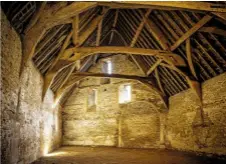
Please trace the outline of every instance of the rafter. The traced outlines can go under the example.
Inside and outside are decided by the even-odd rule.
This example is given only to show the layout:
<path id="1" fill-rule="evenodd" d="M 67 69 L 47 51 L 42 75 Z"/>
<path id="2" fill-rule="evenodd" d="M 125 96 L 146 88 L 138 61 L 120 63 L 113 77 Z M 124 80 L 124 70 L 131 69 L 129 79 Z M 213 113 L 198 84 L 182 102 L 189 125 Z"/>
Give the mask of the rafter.
<path id="1" fill-rule="evenodd" d="M 94 31 L 98 26 L 100 22 L 101 22 L 108 10 L 109 9 L 104 9 L 103 13 L 95 18 L 89 23 L 89 27 L 85 30 L 86 31 L 82 33 L 79 37 L 78 46 L 81 46 L 86 40 Z"/>
<path id="2" fill-rule="evenodd" d="M 98 25 L 97 32 L 96 42 L 95 45 L 98 46 L 100 45 L 101 34 L 102 30 L 103 20 L 103 18 Z M 93 61 L 94 66 L 96 63 L 97 57 L 98 59 L 98 54 L 94 56 Z"/>
<path id="3" fill-rule="evenodd" d="M 221 35 L 226 37 L 226 31 L 222 29 L 220 29 L 216 27 L 203 27 L 201 28 L 197 31 L 210 33 L 214 34 Z"/>
<path id="4" fill-rule="evenodd" d="M 140 35 L 140 33 L 141 33 L 144 26 L 148 18 L 148 17 L 152 10 L 150 9 L 148 9 L 145 14 L 144 16 L 143 14 L 143 18 L 138 27 L 133 38 L 131 42 L 130 47 L 134 47 L 135 43 L 136 45 L 137 40 Z"/>
<path id="5" fill-rule="evenodd" d="M 23 43 L 23 49 L 24 51 L 22 64 L 21 73 L 23 72 L 24 68 L 32 58 L 34 54 L 36 46 L 46 31 L 54 26 L 61 24 L 68 23 L 68 22 L 71 18 L 72 17 L 77 15 L 89 9 L 97 6 L 97 2 L 75 2 L 67 6 L 66 7 L 67 3 L 63 2 L 59 2 L 54 5 L 45 5 L 44 9 L 41 11 L 43 11 L 36 22 L 29 30 L 25 35 Z"/>
<path id="6" fill-rule="evenodd" d="M 178 47 L 188 38 L 196 32 L 209 21 L 213 18 L 211 17 L 213 16 L 207 15 L 205 16 L 197 23 L 189 30 L 174 43 L 170 48 L 171 51 L 173 51 Z"/>
<path id="7" fill-rule="evenodd" d="M 74 60 L 74 62 L 62 60 L 60 60 L 65 52 L 65 50 L 68 45 L 65 44 L 66 47 L 64 47 L 57 57 L 57 59 L 54 63 L 54 66 L 52 66 L 50 71 L 45 75 L 43 91 L 43 99 L 47 90 L 50 86 L 53 80 L 57 73 L 58 72 L 67 66 L 71 64 L 73 64 L 72 69 L 67 76 L 63 83 L 65 83 L 69 77 L 70 75 L 76 67 L 76 63 Z M 99 24 L 102 20 L 105 14 L 107 13 L 108 9 L 106 8 L 104 8 L 102 14 L 93 19 L 89 25 L 86 30 L 79 35 L 77 36 L 78 44 L 74 47 L 77 47 L 83 44 L 88 38 L 95 30 Z M 67 41 L 68 44 L 71 37 Z M 83 54 L 81 55 L 85 55 L 87 54 Z M 70 35 L 73 35 L 73 31 L 72 34 Z M 62 87 L 62 86 L 63 85 L 59 86 Z"/>
<path id="8" fill-rule="evenodd" d="M 201 85 L 198 81 L 194 80 L 191 79 L 187 74 L 176 67 L 174 67 L 174 66 L 162 63 L 160 65 L 164 67 L 166 67 L 177 72 L 186 78 L 187 81 L 189 86 L 190 86 L 190 87 L 198 97 L 199 98 L 201 103 L 202 103 L 202 96 Z"/>
<path id="9" fill-rule="evenodd" d="M 143 17 L 142 21 L 140 23 L 130 44 L 130 47 L 134 47 L 136 43 L 139 36 L 140 36 L 140 32 L 141 33 L 145 23 L 148 16 L 151 12 L 151 9 L 148 9 Z M 130 56 L 135 63 L 141 71 L 144 75 L 145 74 L 145 70 L 139 62 L 137 58 L 137 56 L 134 56 L 130 54 Z"/>
<path id="10" fill-rule="evenodd" d="M 76 15 L 72 24 L 73 26 L 73 37 L 72 35 L 73 44 L 77 47 L 79 44 L 79 33 L 80 29 L 79 28 L 79 24 L 80 20 L 79 19 L 79 15 Z M 78 71 L 79 67 L 80 67 L 80 60 L 78 60 L 74 62 L 70 68 L 69 72 L 67 73 L 66 78 L 65 76 L 58 88 L 59 90 L 69 78 L 71 74 L 74 70 L 76 67 Z"/>
<path id="11" fill-rule="evenodd" d="M 76 77 L 78 78 L 73 78 L 67 81 L 68 82 L 61 87 L 61 88 L 56 91 L 55 96 L 55 100 L 59 100 L 66 90 L 73 86 L 74 85 L 81 80 L 85 78 L 86 77 Z"/>
<path id="12" fill-rule="evenodd" d="M 155 56 L 169 63 L 171 63 L 178 66 L 184 66 L 186 65 L 183 59 L 178 55 L 174 54 L 169 51 L 161 50 L 150 49 L 138 48 L 127 47 L 107 46 L 103 46 L 99 47 L 76 47 L 67 49 L 61 59 L 65 60 L 72 61 L 78 60 L 87 56 L 89 56 L 98 53 L 116 53 L 135 54 L 140 55 Z"/>
<path id="13" fill-rule="evenodd" d="M 100 16 L 98 16 L 96 20 L 95 19 L 93 25 L 91 21 L 91 23 L 90 27 L 92 27 L 90 30 L 88 27 L 88 33 L 87 31 L 87 30 L 86 30 L 85 37 L 88 37 L 83 39 L 85 40 L 81 40 L 81 43 L 76 44 L 75 46 L 78 47 L 78 46 L 83 44 L 87 38 L 93 33 L 94 29 L 98 27 L 97 34 L 96 46 L 98 46 L 100 43 L 101 32 L 102 26 L 102 22 L 104 17 L 108 10 L 107 8 L 103 8 L 102 12 Z M 78 70 L 80 66 L 80 60 L 76 60 L 78 61 L 75 61 L 70 69 L 70 70 L 67 75 L 58 88 L 58 90 L 64 85 L 71 75 L 73 71 L 74 71 L 76 67 L 77 69 L 75 70 Z M 80 37 L 81 36 L 77 36 L 77 40 L 80 41 Z M 77 19 L 78 23 L 77 21 L 77 27 L 79 24 L 79 19 Z M 79 32 L 79 27 L 77 29 Z M 94 59 L 95 61 L 95 56 Z"/>
<path id="14" fill-rule="evenodd" d="M 214 12 L 213 14 L 226 21 L 226 13 Z"/>
<path id="15" fill-rule="evenodd" d="M 43 1 L 42 3 L 41 1 L 41 4 L 39 8 L 36 13 L 35 13 L 31 19 L 31 20 L 27 26 L 24 32 L 27 33 L 37 22 L 40 16 L 44 10 L 45 7 L 47 3 L 47 1 Z"/>
<path id="16" fill-rule="evenodd" d="M 109 43 L 109 45 L 112 41 L 114 34 L 114 30 L 116 26 L 118 19 L 119 9 L 116 9 L 115 14 L 115 16 L 112 28 L 113 29 L 110 36 Z"/>
<path id="17" fill-rule="evenodd" d="M 169 46 L 168 47 L 168 42 L 164 35 L 163 34 L 152 20 L 148 19 L 145 21 L 145 25 L 149 31 L 153 36 L 159 43 L 161 47 L 165 50 L 167 50 Z M 143 15 L 143 14 L 139 9 L 139 13 Z"/>
<path id="18" fill-rule="evenodd" d="M 150 68 L 147 72 L 146 75 L 149 76 L 158 66 L 162 61 L 162 59 L 160 59 L 156 61 Z"/>
<path id="19" fill-rule="evenodd" d="M 79 44 L 78 43 L 79 37 L 78 38 L 79 34 L 79 14 L 78 16 L 77 14 L 73 20 L 72 27 L 73 25 L 73 38 L 72 36 L 73 40 L 73 43 L 75 46 Z"/>

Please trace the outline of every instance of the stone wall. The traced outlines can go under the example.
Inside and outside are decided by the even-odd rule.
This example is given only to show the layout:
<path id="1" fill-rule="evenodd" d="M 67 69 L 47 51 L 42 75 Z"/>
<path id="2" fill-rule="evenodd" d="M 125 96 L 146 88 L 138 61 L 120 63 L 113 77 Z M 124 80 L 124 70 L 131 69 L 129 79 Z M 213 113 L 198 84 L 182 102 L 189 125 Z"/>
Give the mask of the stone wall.
<path id="1" fill-rule="evenodd" d="M 10 25 L 4 13 L 1 13 L 1 69 L 2 73 L 1 78 L 1 141 L 1 152 L 2 150 L 1 162 L 7 164 L 16 163 L 25 164 L 30 163 L 60 145 L 61 141 L 61 108 L 58 106 L 53 106 L 54 102 L 54 98 L 53 93 L 49 90 L 43 102 L 42 99 L 42 92 L 43 80 L 40 74 L 33 65 L 31 62 L 23 74 L 23 77 L 20 81 L 19 76 L 22 54 L 22 47 L 20 39 L 18 35 Z"/>
<path id="2" fill-rule="evenodd" d="M 160 141 L 160 121 L 159 112 L 164 107 L 158 95 L 154 91 L 135 80 L 115 79 L 111 78 L 109 84 L 100 84 L 101 78 L 86 78 L 79 84 L 79 88 L 75 90 L 66 103 L 63 110 L 63 145 L 97 145 L 112 146 L 125 147 L 148 148 L 155 148 L 159 147 Z M 116 73 L 132 75 L 142 75 L 139 69 L 132 62 L 128 60 L 126 55 L 116 55 L 110 58 L 110 59 L 113 64 L 113 69 L 112 73 Z M 124 104 L 119 104 L 119 86 L 123 84 L 129 84 L 132 86 L 132 99 L 130 103 Z M 89 90 L 93 89 L 93 88 L 97 90 L 97 104 L 94 110 L 89 110 L 87 106 L 87 102 Z M 103 60 L 100 60 L 96 65 L 89 70 L 89 72 L 102 72 L 102 68 Z"/>
<path id="3" fill-rule="evenodd" d="M 222 154 L 226 155 L 226 73 L 224 73 L 207 81 L 202 84 L 203 104 L 202 108 L 198 99 L 191 89 L 182 92 L 174 96 L 170 97 L 170 107 L 169 111 L 167 115 L 166 124 L 166 135 L 167 143 L 169 147 L 187 151 L 205 152 L 206 153 Z"/>

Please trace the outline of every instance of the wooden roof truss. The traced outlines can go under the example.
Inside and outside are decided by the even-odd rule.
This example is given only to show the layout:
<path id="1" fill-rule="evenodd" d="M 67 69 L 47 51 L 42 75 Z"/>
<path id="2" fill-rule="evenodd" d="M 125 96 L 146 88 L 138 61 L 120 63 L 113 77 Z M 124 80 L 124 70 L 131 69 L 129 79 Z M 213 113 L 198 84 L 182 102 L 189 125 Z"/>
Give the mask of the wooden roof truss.
<path id="1" fill-rule="evenodd" d="M 17 31 L 23 38 L 24 53 L 23 56 L 23 66 L 26 66 L 28 61 L 33 60 L 35 65 L 44 77 L 43 98 L 48 88 L 51 88 L 58 99 L 65 92 L 78 85 L 79 81 L 86 77 L 105 77 L 135 79 L 147 85 L 156 90 L 167 105 L 168 97 L 180 92 L 188 88 L 192 89 L 202 101 L 200 83 L 226 71 L 226 11 L 226 2 L 141 2 L 143 1 L 131 2 L 124 1 L 122 2 L 32 2 L 23 3 L 19 2 L 9 3 L 4 2 L 2 7 L 10 21 Z M 117 54 L 120 53 L 128 54 L 128 59 L 132 60 L 143 73 L 143 77 L 113 74 L 97 74 L 85 73 L 89 68 L 96 63 L 98 59 L 105 57 L 110 54 Z M 17 22 L 17 17 L 20 17 Z"/>

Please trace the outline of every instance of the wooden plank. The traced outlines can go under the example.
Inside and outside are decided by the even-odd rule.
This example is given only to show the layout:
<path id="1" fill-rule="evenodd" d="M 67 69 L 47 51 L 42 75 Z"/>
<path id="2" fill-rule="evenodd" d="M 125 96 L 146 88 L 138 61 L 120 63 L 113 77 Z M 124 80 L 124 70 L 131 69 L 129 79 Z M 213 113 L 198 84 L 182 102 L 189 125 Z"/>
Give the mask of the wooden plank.
<path id="1" fill-rule="evenodd" d="M 203 27 L 197 31 L 204 32 L 205 32 L 219 35 L 224 36 L 226 37 L 226 31 L 222 29 L 220 29 L 216 27 Z"/>
<path id="2" fill-rule="evenodd" d="M 194 66 L 192 61 L 192 57 L 191 46 L 190 39 L 189 37 L 186 41 L 186 52 L 188 64 L 190 69 L 193 76 L 197 79 L 196 70 L 195 72 Z"/>
<path id="3" fill-rule="evenodd" d="M 202 11 L 221 12 L 225 13 L 226 11 L 225 6 L 224 6 L 221 4 L 213 4 L 206 2 L 190 2 L 182 1 L 184 2 L 176 1 L 163 1 L 165 2 L 159 1 L 124 1 L 122 2 L 99 2 L 98 5 L 107 6 L 111 7 L 112 8 L 150 8 L 166 10 L 183 10 Z"/>
<path id="4" fill-rule="evenodd" d="M 177 67 L 170 65 L 162 63 L 160 65 L 164 67 L 166 67 L 177 72 L 186 78 L 187 82 L 190 87 L 198 97 L 199 98 L 201 103 L 202 103 L 202 97 L 201 84 L 197 81 L 193 80 L 189 79 L 191 78 L 187 75 L 188 74 L 178 69 Z"/>
<path id="5" fill-rule="evenodd" d="M 213 13 L 213 14 L 222 19 L 226 21 L 226 13 L 214 12 Z"/>
<path id="6" fill-rule="evenodd" d="M 96 44 L 94 45 L 99 46 L 100 44 L 101 35 L 102 29 L 102 25 L 103 21 L 102 19 L 98 25 L 97 35 L 96 40 Z"/>
<path id="7" fill-rule="evenodd" d="M 56 64 L 58 61 L 62 56 L 65 50 L 68 46 L 70 43 L 70 38 L 71 40 L 73 33 L 73 29 L 68 35 L 63 44 L 63 46 L 62 46 L 60 51 L 58 55 L 57 56 L 57 57 L 54 62 L 51 66 L 47 73 L 47 75 Z"/>
<path id="8" fill-rule="evenodd" d="M 144 26 L 145 22 L 147 18 L 151 12 L 151 9 L 148 9 L 143 17 L 143 18 L 138 27 L 136 30 L 135 35 L 134 35 L 130 44 L 130 47 L 134 47 L 135 43 L 136 45 L 137 40 L 141 33 Z M 145 75 L 146 71 L 145 73 L 146 70 L 142 64 L 140 62 L 139 64 L 138 56 L 135 56 L 130 54 L 130 56 L 134 62 L 138 67 L 143 74 Z"/>
<path id="9" fill-rule="evenodd" d="M 72 36 L 73 40 L 73 43 L 75 46 L 78 45 L 78 40 L 79 36 L 78 38 L 79 32 L 79 15 L 75 16 L 75 18 L 73 20 L 72 27 L 73 25 L 73 38 Z"/>
<path id="10" fill-rule="evenodd" d="M 117 78 L 124 79 L 137 80 L 143 83 L 148 83 L 149 80 L 150 82 L 150 78 L 139 76 L 131 75 L 115 74 L 98 73 L 92 73 L 84 72 L 80 72 L 78 73 L 74 73 L 73 72 L 72 77 L 78 76 L 79 77 L 87 77 L 102 78 Z M 157 88 L 153 85 L 149 83 L 150 87 L 156 91 L 160 94 L 163 95 L 163 93 Z"/>
<path id="11" fill-rule="evenodd" d="M 56 65 L 59 60 L 62 56 L 65 50 L 69 44 L 73 34 L 73 29 L 68 35 L 64 42 L 62 47 L 58 55 L 52 64 L 44 77 L 44 82 L 42 94 L 42 98 L 44 99 L 44 97 L 47 91 L 51 84 L 54 77 L 55 77 L 56 73 L 54 70 L 52 70 Z M 65 67 L 61 67 L 62 69 Z M 60 68 L 59 70 L 61 70 Z"/>
<path id="12" fill-rule="evenodd" d="M 171 51 L 173 51 L 178 47 L 188 38 L 196 32 L 204 25 L 213 18 L 211 17 L 213 16 L 207 15 L 205 16 L 197 23 L 189 30 L 174 43 L 170 48 Z"/>
<path id="13" fill-rule="evenodd" d="M 140 33 L 141 33 L 144 26 L 148 18 L 148 17 L 152 10 L 150 9 L 148 9 L 146 13 L 145 14 L 144 16 L 143 14 L 143 18 L 139 25 L 133 38 L 131 42 L 130 47 L 134 47 L 134 45 L 135 45 L 137 40 L 140 35 Z"/>
<path id="14" fill-rule="evenodd" d="M 106 8 L 104 8 L 100 16 L 96 16 L 98 17 L 92 21 L 89 25 L 88 29 L 83 33 L 82 37 L 85 36 L 84 38 L 80 39 L 80 36 L 77 37 L 79 38 L 77 38 L 79 42 L 76 46 L 77 48 L 80 44 L 81 46 L 86 40 L 94 31 L 98 26 L 98 31 L 96 44 L 98 44 L 99 46 L 101 33 L 102 25 L 102 21 L 105 15 L 108 11 L 108 9 Z M 77 70 L 79 69 L 80 65 L 80 60 L 76 60 L 73 64 L 70 70 L 67 75 L 58 88 L 58 90 L 66 83 L 69 78 L 76 67 L 77 65 Z M 79 63 L 79 67 L 78 65 Z M 78 30 L 79 32 L 79 29 Z"/>
<path id="15" fill-rule="evenodd" d="M 165 92 L 161 83 L 158 70 L 157 68 L 153 71 L 155 71 L 155 75 L 157 82 L 158 85 L 161 91 L 161 92 L 165 94 Z"/>
<path id="16" fill-rule="evenodd" d="M 101 22 L 108 10 L 109 9 L 106 9 L 102 12 L 104 13 L 100 15 L 95 18 L 89 23 L 89 27 L 79 36 L 78 46 L 82 45 L 86 40 L 94 31 L 98 26 L 99 23 Z"/>
<path id="17" fill-rule="evenodd" d="M 168 97 L 162 92 L 158 90 L 156 90 L 152 87 L 154 86 L 149 83 L 145 81 L 140 81 L 140 82 L 152 90 L 155 90 L 159 95 L 159 96 L 163 103 L 164 107 L 168 110 L 169 110 L 169 97 Z"/>
<path id="18" fill-rule="evenodd" d="M 43 99 L 47 90 L 50 86 L 53 79 L 57 73 L 58 72 L 70 64 L 74 63 L 70 61 L 65 62 L 65 60 L 60 59 L 64 53 L 66 48 L 68 45 L 71 38 L 73 34 L 73 31 L 72 31 L 66 40 L 57 58 L 51 67 L 48 72 L 45 76 L 44 80 L 43 95 Z M 77 47 L 85 42 L 88 37 L 92 34 L 97 27 L 100 21 L 101 21 L 108 10 L 106 10 L 108 9 L 104 10 L 103 14 L 93 19 L 93 20 L 90 24 L 88 28 L 77 38 L 78 40 L 78 44 L 75 46 Z M 74 71 L 72 70 L 70 73 L 71 73 Z M 58 65 L 55 64 L 59 63 L 58 64 Z M 75 68 L 74 66 L 73 68 Z"/>
<path id="19" fill-rule="evenodd" d="M 32 17 L 24 32 L 26 34 L 32 27 L 33 26 L 36 24 L 41 14 L 42 14 L 47 3 L 47 1 L 43 1 L 42 3 L 41 1 L 41 4 L 39 8 Z"/>
<path id="20" fill-rule="evenodd" d="M 150 78 L 139 76 L 131 75 L 115 74 L 99 73 L 95 73 L 81 72 L 77 72 L 79 73 L 74 73 L 72 74 L 73 78 L 75 76 L 80 76 L 91 77 L 106 78 L 106 77 L 109 78 L 117 78 L 136 80 L 147 80 Z"/>
<path id="21" fill-rule="evenodd" d="M 148 19 L 145 21 L 145 25 L 149 31 L 153 36 L 156 40 L 157 41 L 158 41 L 161 46 L 164 50 L 167 50 L 169 46 L 168 47 L 168 42 L 164 35 L 163 34 L 152 20 Z M 141 10 L 140 13 L 141 14 L 142 14 Z"/>
<path id="22" fill-rule="evenodd" d="M 84 78 L 85 77 L 102 78 L 117 78 L 124 79 L 137 80 L 143 83 L 148 83 L 149 78 L 139 76 L 131 75 L 115 74 L 98 73 L 93 73 L 82 72 L 78 73 L 73 73 L 71 76 L 72 80 L 66 81 L 68 82 L 58 91 L 57 96 L 58 98 L 64 91 L 64 90 L 74 84 L 75 81 L 76 83 L 78 80 L 75 80 L 78 79 L 79 78 L 73 78 L 76 77 L 80 77 Z M 163 95 L 161 91 L 159 91 L 159 89 L 155 87 L 150 84 L 149 83 L 149 87 L 150 87 L 154 90 L 161 95 Z M 75 79 L 74 81 L 73 79 L 74 79 Z"/>
<path id="23" fill-rule="evenodd" d="M 97 34 L 96 41 L 95 45 L 98 46 L 100 45 L 101 34 L 102 30 L 103 18 L 98 25 Z M 93 59 L 93 65 L 97 64 L 96 63 L 97 57 L 98 59 L 98 54 L 96 54 Z"/>
<path id="24" fill-rule="evenodd" d="M 34 54 L 35 49 L 38 43 L 47 30 L 57 25 L 62 24 L 66 22 L 73 17 L 89 9 L 97 6 L 97 2 L 75 2 L 67 6 L 66 7 L 67 3 L 63 2 L 59 2 L 54 5 L 47 4 L 43 11 L 43 12 L 37 20 L 39 23 L 37 23 L 33 26 L 29 30 L 25 35 L 23 42 L 23 56 L 21 69 L 20 76 L 21 76 L 24 69 L 28 63 L 32 58 Z"/>
<path id="25" fill-rule="evenodd" d="M 162 59 L 160 59 L 156 61 L 151 67 L 146 74 L 148 76 L 155 70 L 162 61 Z"/>
<path id="26" fill-rule="evenodd" d="M 54 14 L 47 18 L 45 20 L 48 26 L 54 26 L 59 24 L 67 19 L 74 17 L 80 13 L 84 12 L 84 11 L 88 10 L 97 6 L 97 3 L 95 2 L 74 2 L 69 5 L 65 6 L 61 8 L 57 11 L 54 12 Z M 49 9 L 54 9 L 54 7 L 52 7 Z"/>
<path id="27" fill-rule="evenodd" d="M 56 91 L 55 96 L 55 100 L 56 100 L 60 99 L 62 95 L 63 95 L 65 91 L 77 83 L 81 80 L 85 78 L 86 77 L 79 77 L 75 79 L 72 80 L 74 81 L 70 80 L 59 89 Z"/>
<path id="28" fill-rule="evenodd" d="M 133 54 L 140 55 L 155 56 L 160 58 L 167 62 L 171 63 L 178 66 L 185 66 L 186 64 L 183 59 L 183 58 L 178 55 L 174 54 L 169 51 L 161 50 L 150 49 L 138 48 L 115 46 L 103 46 L 99 47 L 76 47 L 67 49 L 61 59 L 72 61 L 78 60 L 87 56 L 89 56 L 98 53 L 118 53 Z M 76 53 L 76 55 L 72 56 L 73 53 Z"/>
<path id="29" fill-rule="evenodd" d="M 115 16 L 113 24 L 112 29 L 115 29 L 118 19 L 118 14 L 119 16 L 118 12 L 119 14 L 119 9 L 116 9 Z M 112 30 L 109 41 L 109 45 L 111 43 L 114 35 L 114 31 Z"/>

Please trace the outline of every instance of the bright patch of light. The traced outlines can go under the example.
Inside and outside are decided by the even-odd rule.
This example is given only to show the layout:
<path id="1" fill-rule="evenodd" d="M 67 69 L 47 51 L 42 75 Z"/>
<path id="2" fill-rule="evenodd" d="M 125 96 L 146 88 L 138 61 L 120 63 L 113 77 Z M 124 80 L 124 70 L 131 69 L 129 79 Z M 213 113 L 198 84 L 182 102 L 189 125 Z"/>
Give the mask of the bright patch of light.
<path id="1" fill-rule="evenodd" d="M 52 152 L 54 153 L 51 153 L 47 154 L 49 153 L 45 154 L 45 156 L 49 157 L 63 155 L 68 154 L 65 152 Z"/>
<path id="2" fill-rule="evenodd" d="M 44 155 L 45 157 L 48 153 L 49 149 L 47 145 L 45 145 L 44 150 Z"/>
<path id="3" fill-rule="evenodd" d="M 131 85 L 122 85 L 121 87 L 120 85 L 119 92 L 119 103 L 126 103 L 131 101 Z"/>
<path id="4" fill-rule="evenodd" d="M 60 97 L 56 99 L 52 105 L 52 108 L 54 108 L 58 105 L 61 98 L 62 97 Z"/>
<path id="5" fill-rule="evenodd" d="M 107 61 L 107 73 L 110 74 L 112 73 L 112 65 L 111 61 Z"/>

